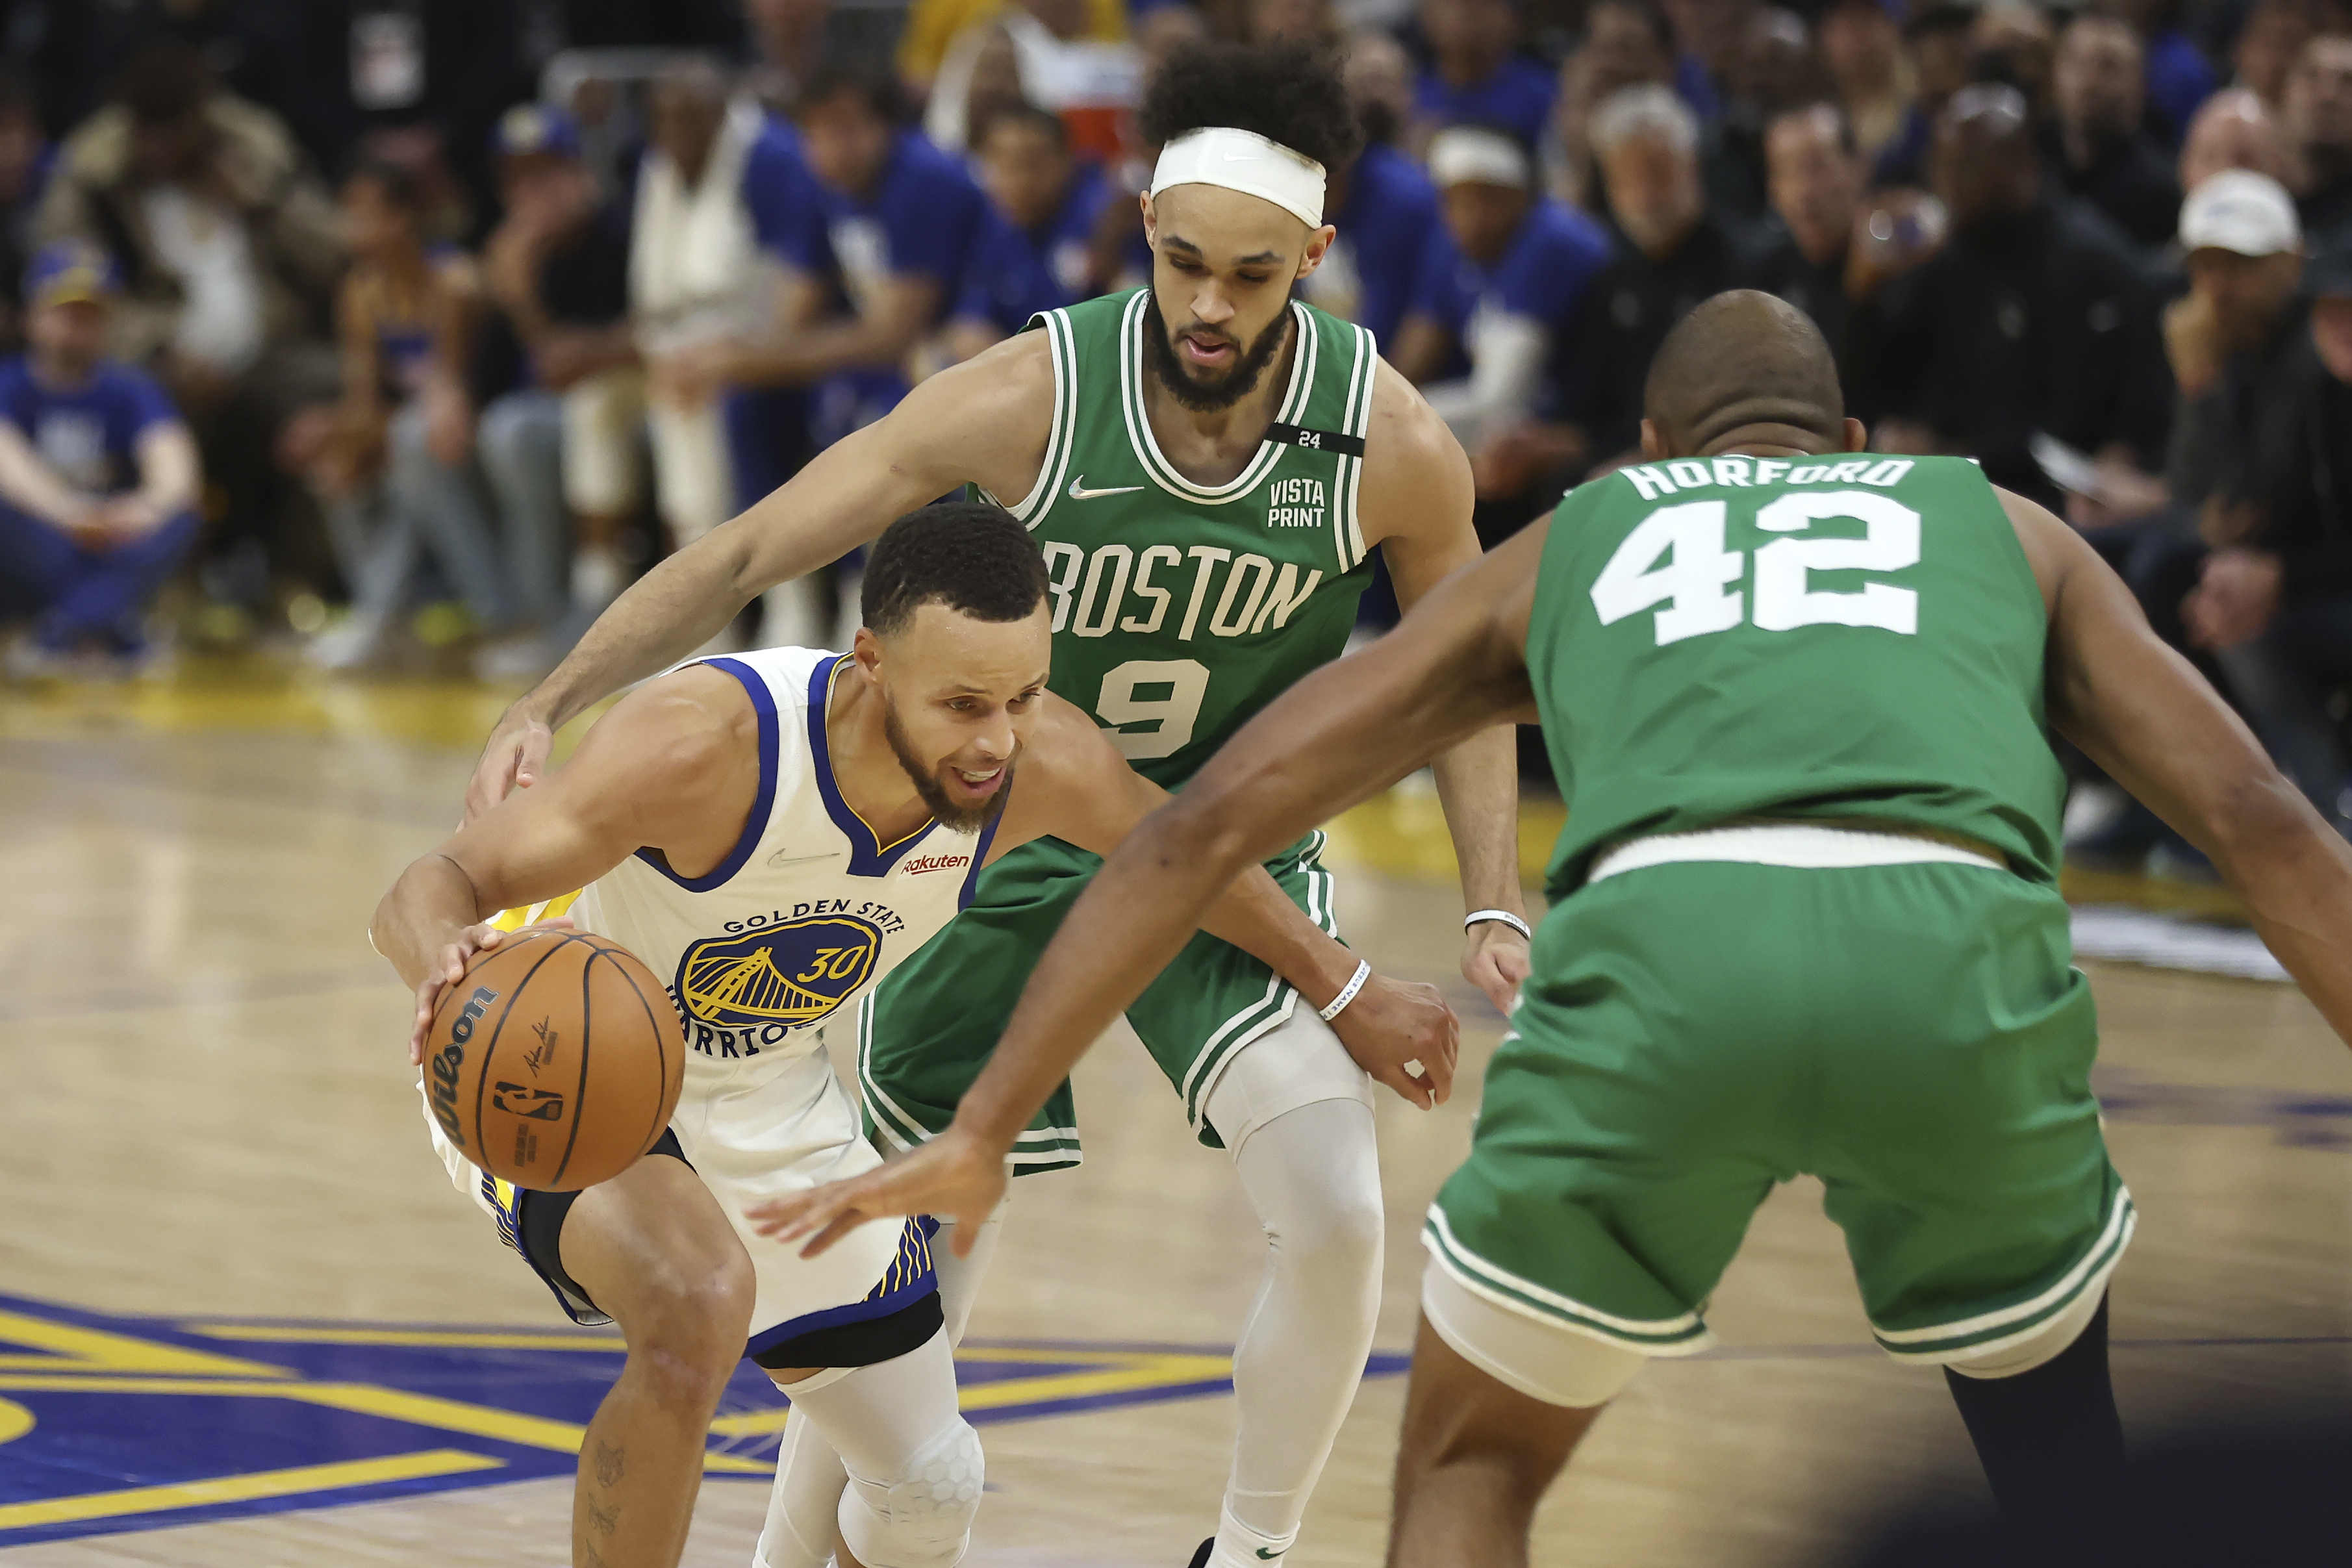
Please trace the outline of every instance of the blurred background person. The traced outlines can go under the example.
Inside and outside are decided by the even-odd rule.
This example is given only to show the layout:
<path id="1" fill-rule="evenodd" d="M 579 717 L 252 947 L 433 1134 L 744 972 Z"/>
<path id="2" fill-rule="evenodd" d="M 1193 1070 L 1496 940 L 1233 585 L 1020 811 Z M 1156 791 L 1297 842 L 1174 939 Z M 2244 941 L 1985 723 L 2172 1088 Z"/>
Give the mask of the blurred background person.
<path id="1" fill-rule="evenodd" d="M 2352 34 L 2329 34 L 2313 37 L 2303 48 L 2286 79 L 2281 120 L 2290 155 L 2291 180 L 2304 229 L 2314 250 L 2326 253 L 2352 244 Z"/>
<path id="2" fill-rule="evenodd" d="M 2284 182 L 2288 172 L 2285 151 L 2277 125 L 2260 98 L 2249 89 L 2232 87 L 2215 93 L 2198 109 L 2182 140 L 2178 166 L 2179 184 L 2183 191 L 2193 190 L 2212 174 L 2227 168 L 2245 168 Z"/>
<path id="3" fill-rule="evenodd" d="M 1412 105 L 1411 61 L 1400 44 L 1384 33 L 1366 31 L 1351 38 L 1342 77 L 1363 135 L 1363 148 L 1352 164 L 1330 174 L 1325 213 L 1337 232 L 1321 265 L 1299 286 L 1302 295 L 1318 307 L 1370 329 L 1384 355 L 1394 356 L 1406 310 L 1426 290 L 1434 237 L 1442 223 L 1437 191 L 1426 171 L 1398 142 Z"/>
<path id="4" fill-rule="evenodd" d="M 1546 442 L 1536 425 L 1556 415 L 1568 325 L 1581 295 L 1610 258 L 1609 237 L 1591 218 L 1538 192 L 1528 150 L 1501 128 L 1455 126 L 1441 131 L 1430 144 L 1431 168 L 1442 202 L 1444 226 L 1430 237 L 1425 291 L 1413 304 L 1391 358 L 1401 373 L 1421 384 L 1424 395 L 1471 455 L 1478 489 L 1482 536 L 1496 543 L 1556 499 L 1557 490 L 1530 494 L 1553 470 L 1588 460 L 1590 454 L 1560 438 Z"/>
<path id="5" fill-rule="evenodd" d="M 28 349 L 0 366 L 0 616 L 33 618 L 31 631 L 10 648 L 9 673 L 18 679 L 61 672 L 125 673 L 148 651 L 144 611 L 196 538 L 198 469 L 195 444 L 160 385 L 142 371 L 107 358 L 110 311 L 120 283 L 110 257 L 84 240 L 54 241 L 39 252 L 24 284 Z"/>
<path id="6" fill-rule="evenodd" d="M 1990 479 L 2058 509 L 2065 500 L 2030 452 L 2032 437 L 2045 433 L 2108 464 L 2121 488 L 2157 470 L 2165 447 L 2171 389 L 2154 322 L 2154 300 L 2137 258 L 2107 224 L 2083 219 L 2067 198 L 2046 195 L 2024 96 L 2007 84 L 1981 84 L 1955 94 L 1939 121 L 1933 162 L 1935 191 L 1950 216 L 1951 236 L 1939 251 L 1886 286 L 1865 321 L 1867 344 L 1854 347 L 1864 378 L 1883 413 L 1872 437 L 1879 450 L 1963 453 L 1978 457 Z M 2161 493 L 2142 488 L 2143 510 L 2161 502 Z"/>
<path id="7" fill-rule="evenodd" d="M 1625 88 L 1598 107 L 1590 128 L 1613 231 L 1612 257 L 1584 289 L 1565 336 L 1570 348 L 1558 416 L 1564 444 L 1580 452 L 1582 464 L 1611 464 L 1630 457 L 1636 446 L 1643 383 L 1650 359 L 1669 328 L 1704 299 L 1736 284 L 1745 266 L 1748 236 L 1730 220 L 1707 209 L 1700 170 L 1697 118 L 1677 93 L 1660 86 Z"/>
<path id="8" fill-rule="evenodd" d="M 0 63 L 0 351 L 13 351 L 23 346 L 23 279 L 37 247 L 34 236 L 35 216 L 49 174 L 53 150 L 39 118 L 37 98 L 21 72 Z"/>
<path id="9" fill-rule="evenodd" d="M 440 592 L 463 603 L 474 630 L 492 636 L 507 629 L 516 611 L 494 524 L 464 437 L 467 416 L 462 375 L 478 281 L 469 262 L 447 247 L 428 248 L 415 180 L 397 166 L 362 163 L 345 179 L 341 195 L 344 232 L 354 260 L 341 287 L 336 312 L 344 390 L 339 403 L 307 410 L 290 422 L 280 443 L 281 460 L 305 476 L 318 495 L 350 600 L 351 615 L 313 639 L 306 650 L 314 663 L 330 669 L 357 668 L 383 655 L 388 635 L 429 572 Z"/>
<path id="10" fill-rule="evenodd" d="M 1520 40 L 1519 16 L 1510 0 L 1422 0 L 1418 17 L 1430 58 L 1416 89 L 1416 113 L 1423 139 L 1445 124 L 1472 122 L 1503 127 L 1531 147 L 1541 139 L 1551 110 L 1554 85 L 1552 72 L 1516 51 Z"/>
<path id="11" fill-rule="evenodd" d="M 1801 309 L 1821 329 L 1837 360 L 1852 415 L 1867 419 L 1869 413 L 1859 402 L 1847 346 L 1849 320 L 1853 310 L 1853 241 L 1862 212 L 1868 165 L 1843 111 L 1834 103 L 1820 102 L 1780 113 L 1767 124 L 1765 142 L 1771 217 L 1746 264 L 1745 285 L 1772 292 Z"/>
<path id="12" fill-rule="evenodd" d="M 278 433 L 297 409 L 334 395 L 337 359 L 325 330 L 330 295 L 345 259 L 335 206 L 276 114 L 220 89 L 204 58 L 184 41 L 146 44 L 123 66 L 111 103 L 65 140 L 34 224 L 38 239 L 78 237 L 113 251 L 125 279 L 122 299 L 112 315 L 110 348 L 115 357 L 151 368 L 196 434 L 209 477 L 220 487 L 220 523 L 211 542 L 210 592 L 248 613 L 264 607 L 277 574 L 315 588 L 332 575 L 322 540 L 297 487 L 283 483 L 272 458 Z"/>
<path id="13" fill-rule="evenodd" d="M 1598 104 L 1624 88 L 1643 84 L 1673 85 L 1677 50 L 1672 24 L 1664 10 L 1650 0 L 1598 0 L 1587 9 L 1583 40 L 1561 65 L 1559 92 L 1545 149 L 1551 192 L 1560 199 L 1604 217 L 1607 212 L 1590 140 L 1590 120 Z"/>
<path id="14" fill-rule="evenodd" d="M 2252 91 L 2274 115 L 2283 109 L 2287 78 L 2315 29 L 2315 8 L 2310 0 L 2257 0 L 2238 27 L 2230 53 L 2233 70 L 2232 84 Z"/>
<path id="15" fill-rule="evenodd" d="M 1035 106 L 1024 104 L 999 112 L 989 120 L 974 152 L 982 187 L 989 198 L 989 211 L 973 249 L 952 319 L 947 328 L 947 353 L 951 359 L 963 360 L 1024 328 L 1033 316 L 1104 292 L 1094 274 L 1092 240 L 1106 206 L 1118 195 L 1097 167 L 1074 159 L 1061 118 Z"/>
<path id="16" fill-rule="evenodd" d="M 1748 13 L 1738 50 L 1731 57 L 1724 94 L 1724 110 L 1713 128 L 1712 144 L 1702 149 L 1710 209 L 1744 226 L 1761 222 L 1767 212 L 1765 127 L 1782 111 L 1825 98 L 1832 89 L 1805 22 L 1793 12 L 1776 6 L 1759 6 Z"/>
<path id="17" fill-rule="evenodd" d="M 1975 9 L 1954 0 L 1928 0 L 1911 11 L 1903 30 L 1913 79 L 1913 100 L 1901 131 L 1883 147 L 1874 171 L 1874 183 L 1880 185 L 1922 187 L 1927 184 L 1927 164 L 1935 126 L 1952 96 L 1975 79 Z"/>
<path id="18" fill-rule="evenodd" d="M 547 627 L 562 646 L 625 585 L 621 530 L 639 500 L 642 380 L 629 310 L 630 210 L 601 198 L 580 158 L 577 133 L 566 113 L 545 104 L 525 102 L 500 117 L 497 144 L 504 219 L 484 245 L 482 270 L 492 311 L 484 331 L 485 381 L 512 386 L 484 406 L 478 430 L 479 457 L 507 531 L 511 575 L 525 617 Z"/>
<path id="19" fill-rule="evenodd" d="M 2052 75 L 2055 114 L 2042 138 L 2046 165 L 2062 189 L 2097 210 L 2132 240 L 2152 251 L 2168 243 L 2177 229 L 2181 193 L 2166 154 L 2143 129 L 2146 106 L 2144 53 L 2139 39 L 2126 22 L 2087 13 L 2069 22 L 2061 37 Z"/>
<path id="20" fill-rule="evenodd" d="M 1817 26 L 1823 61 L 1861 153 L 1872 163 L 1900 134 L 1910 106 L 1910 65 L 1905 55 L 1903 35 L 1894 9 L 1880 0 L 1832 0 L 1818 14 Z"/>

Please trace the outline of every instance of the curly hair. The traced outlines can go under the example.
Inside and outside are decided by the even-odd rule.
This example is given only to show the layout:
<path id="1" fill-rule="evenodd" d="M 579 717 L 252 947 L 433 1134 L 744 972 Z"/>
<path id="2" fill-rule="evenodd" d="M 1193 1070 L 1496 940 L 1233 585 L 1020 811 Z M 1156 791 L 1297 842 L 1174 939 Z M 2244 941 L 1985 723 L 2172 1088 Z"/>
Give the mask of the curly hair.
<path id="1" fill-rule="evenodd" d="M 1361 147 L 1361 132 L 1343 86 L 1336 56 L 1327 47 L 1302 40 L 1266 44 L 1202 43 L 1186 46 L 1173 53 L 1148 82 L 1139 113 L 1139 129 L 1147 141 L 1159 145 L 1203 127 L 1230 127 L 1253 132 L 1334 170 L 1349 163 Z"/>
<path id="2" fill-rule="evenodd" d="M 891 524 L 871 549 L 862 583 L 863 620 L 878 637 L 893 637 L 906 630 L 923 604 L 939 602 L 952 610 L 992 624 L 1018 621 L 1034 613 L 1047 595 L 1048 579 L 1041 551 L 1024 527 L 1001 507 L 982 502 L 956 501 L 931 505 L 907 513 Z"/>

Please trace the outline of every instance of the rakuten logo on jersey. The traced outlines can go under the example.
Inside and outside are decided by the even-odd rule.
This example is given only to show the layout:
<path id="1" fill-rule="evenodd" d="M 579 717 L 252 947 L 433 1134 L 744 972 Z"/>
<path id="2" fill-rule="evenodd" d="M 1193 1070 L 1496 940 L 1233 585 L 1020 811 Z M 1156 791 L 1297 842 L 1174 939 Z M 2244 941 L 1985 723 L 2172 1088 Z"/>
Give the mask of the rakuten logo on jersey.
<path id="1" fill-rule="evenodd" d="M 901 870 L 908 875 L 917 875 L 933 871 L 960 869 L 970 866 L 971 858 L 968 855 L 950 856 L 923 856 L 902 862 Z"/>

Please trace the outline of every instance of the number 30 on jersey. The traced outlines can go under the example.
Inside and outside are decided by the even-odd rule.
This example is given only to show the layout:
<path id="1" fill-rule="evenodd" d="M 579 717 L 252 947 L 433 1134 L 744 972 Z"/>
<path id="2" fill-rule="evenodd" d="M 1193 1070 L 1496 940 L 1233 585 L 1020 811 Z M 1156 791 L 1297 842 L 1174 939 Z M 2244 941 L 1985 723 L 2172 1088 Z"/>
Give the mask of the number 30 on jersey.
<path id="1" fill-rule="evenodd" d="M 1914 565 L 1921 559 L 1920 514 L 1883 493 L 1849 490 L 1784 493 L 1758 510 L 1754 524 L 1765 532 L 1798 535 L 1823 519 L 1855 519 L 1866 526 L 1864 538 L 1779 538 L 1754 552 L 1752 624 L 1762 630 L 1783 631 L 1813 625 L 1840 625 L 1916 635 L 1918 595 L 1913 590 L 1874 582 L 1854 592 L 1824 592 L 1809 586 L 1810 573 L 1837 571 L 1890 573 Z M 1657 647 L 1731 628 L 1752 617 L 1738 583 L 1748 574 L 1744 553 L 1726 548 L 1727 502 L 1709 499 L 1658 508 L 1629 532 L 1594 582 L 1590 594 L 1603 626 L 1661 605 L 1653 619 Z"/>

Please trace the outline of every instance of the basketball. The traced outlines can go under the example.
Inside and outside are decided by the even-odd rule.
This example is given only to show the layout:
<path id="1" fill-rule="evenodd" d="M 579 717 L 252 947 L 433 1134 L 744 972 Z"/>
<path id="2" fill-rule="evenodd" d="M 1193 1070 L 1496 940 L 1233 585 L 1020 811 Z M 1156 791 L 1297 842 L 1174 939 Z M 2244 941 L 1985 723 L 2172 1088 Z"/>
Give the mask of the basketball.
<path id="1" fill-rule="evenodd" d="M 662 985 L 639 960 L 614 942 L 585 933 L 552 931 L 514 935 L 475 960 L 460 982 L 444 991 L 425 1047 L 429 1105 L 445 1135 L 473 1164 L 520 1188 L 574 1192 L 616 1176 L 647 1151 L 665 1131 L 680 1096 L 684 1052 L 680 1025 Z"/>

